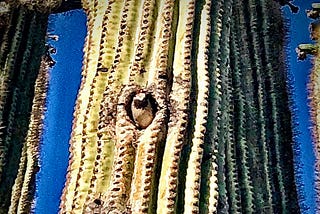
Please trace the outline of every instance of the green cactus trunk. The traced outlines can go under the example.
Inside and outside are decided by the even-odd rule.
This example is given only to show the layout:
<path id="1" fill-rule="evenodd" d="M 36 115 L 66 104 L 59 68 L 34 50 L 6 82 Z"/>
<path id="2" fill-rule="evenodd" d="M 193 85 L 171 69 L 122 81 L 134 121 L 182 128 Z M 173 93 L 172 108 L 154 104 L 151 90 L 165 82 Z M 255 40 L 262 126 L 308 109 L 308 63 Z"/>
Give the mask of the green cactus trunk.
<path id="1" fill-rule="evenodd" d="M 44 53 L 44 37 L 46 32 L 47 20 L 47 15 L 43 15 L 26 9 L 22 7 L 12 9 L 9 15 L 10 19 L 5 29 L 2 39 L 0 54 L 0 80 L 1 84 L 0 109 L 0 121 L 2 128 L 0 142 L 0 213 L 8 213 L 10 206 L 10 213 L 17 213 L 19 198 L 23 198 L 20 205 L 19 211 L 25 211 L 29 210 L 33 196 L 34 186 L 34 176 L 36 172 L 37 148 L 38 140 L 28 140 L 27 133 L 33 131 L 30 126 L 34 116 L 30 115 L 32 108 L 33 96 L 38 93 L 34 91 L 40 83 L 36 84 L 36 79 L 39 72 L 41 58 Z M 40 119 L 37 124 L 42 124 Z M 43 109 L 44 103 L 41 103 Z M 42 114 L 36 116 L 41 117 Z M 30 145 L 35 143 L 37 145 Z"/>

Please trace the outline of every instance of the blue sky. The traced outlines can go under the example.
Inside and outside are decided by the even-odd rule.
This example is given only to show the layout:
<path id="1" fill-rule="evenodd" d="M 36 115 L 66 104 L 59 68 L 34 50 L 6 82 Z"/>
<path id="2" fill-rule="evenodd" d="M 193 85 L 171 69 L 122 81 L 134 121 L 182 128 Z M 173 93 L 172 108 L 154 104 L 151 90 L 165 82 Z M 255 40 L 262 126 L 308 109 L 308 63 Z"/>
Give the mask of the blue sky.
<path id="1" fill-rule="evenodd" d="M 82 10 L 76 10 L 60 14 L 52 14 L 49 18 L 48 32 L 49 34 L 58 36 L 58 42 L 51 39 L 47 42 L 56 48 L 56 54 L 51 55 L 56 62 L 56 64 L 50 72 L 49 86 L 46 106 L 47 110 L 45 114 L 44 125 L 44 133 L 42 137 L 40 152 L 40 170 L 36 178 L 36 186 L 35 208 L 34 212 L 37 214 L 51 214 L 58 213 L 60 198 L 65 181 L 69 155 L 69 141 L 72 125 L 74 106 L 81 78 L 82 57 L 83 53 L 82 51 L 86 33 L 86 16 Z"/>

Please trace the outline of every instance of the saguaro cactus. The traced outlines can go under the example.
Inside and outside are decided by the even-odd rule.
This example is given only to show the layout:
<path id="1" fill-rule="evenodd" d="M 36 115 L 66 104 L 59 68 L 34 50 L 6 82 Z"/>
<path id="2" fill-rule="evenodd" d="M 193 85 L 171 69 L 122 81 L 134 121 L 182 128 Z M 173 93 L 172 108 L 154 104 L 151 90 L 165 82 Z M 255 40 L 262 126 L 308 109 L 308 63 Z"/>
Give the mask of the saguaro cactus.
<path id="1" fill-rule="evenodd" d="M 284 25 L 279 6 L 287 4 L 294 10 L 298 9 L 288 1 L 252 0 L 186 0 L 182 1 L 166 0 L 83 0 L 82 5 L 87 15 L 87 35 L 84 49 L 83 76 L 75 108 L 73 126 L 70 144 L 70 159 L 65 187 L 61 198 L 60 213 L 294 213 L 299 213 L 299 208 L 294 176 L 293 157 L 293 136 L 286 81 L 286 71 L 284 47 Z M 49 57 L 45 53 L 44 38 L 48 13 L 67 8 L 63 1 L 30 1 L 20 0 L 20 6 L 14 9 L 9 0 L 8 20 L 0 23 L 1 34 L 0 63 L 0 122 L 3 127 L 0 144 L 0 213 L 29 212 L 35 186 L 33 181 L 37 168 L 37 158 L 48 78 Z M 312 93 L 316 92 L 317 85 L 312 85 Z M 318 106 L 315 98 L 313 105 Z"/>
<path id="2" fill-rule="evenodd" d="M 29 212 L 35 187 L 34 181 L 34 177 L 38 167 L 37 163 L 38 155 L 37 155 L 40 138 L 42 123 L 42 115 L 44 108 L 45 93 L 46 89 L 48 58 L 44 60 L 39 73 L 41 58 L 45 52 L 45 37 L 48 13 L 41 13 L 30 10 L 25 7 L 9 1 L 7 3 L 1 2 L 7 9 L 1 16 L 5 22 L 1 27 L 0 40 L 1 38 L 0 55 L 0 121 L 1 125 L 0 142 L 0 213 Z"/>
<path id="3" fill-rule="evenodd" d="M 73 212 L 78 213 L 217 213 L 286 213 L 299 212 L 298 202 L 294 179 L 292 141 L 293 136 L 286 83 L 286 69 L 283 45 L 285 33 L 278 2 L 264 0 L 220 0 L 213 3 L 209 0 L 193 1 L 154 0 L 134 1 L 82 1 L 83 5 L 88 17 L 82 82 L 76 106 L 73 130 L 70 143 L 71 153 L 66 185 L 61 200 L 61 213 Z"/>

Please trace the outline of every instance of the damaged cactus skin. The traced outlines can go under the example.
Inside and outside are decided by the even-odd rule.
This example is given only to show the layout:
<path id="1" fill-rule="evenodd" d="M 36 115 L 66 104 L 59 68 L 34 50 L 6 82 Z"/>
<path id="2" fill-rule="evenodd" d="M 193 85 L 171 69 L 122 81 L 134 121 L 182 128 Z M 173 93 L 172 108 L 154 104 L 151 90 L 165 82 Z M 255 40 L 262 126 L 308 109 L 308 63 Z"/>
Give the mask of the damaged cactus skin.
<path id="1" fill-rule="evenodd" d="M 219 0 L 214 3 L 209 0 L 194 1 L 152 0 L 138 1 L 134 0 L 101 2 L 85 0 L 81 2 L 88 16 L 87 25 L 88 31 L 84 50 L 83 77 L 76 104 L 74 124 L 70 143 L 71 153 L 66 185 L 61 200 L 60 213 L 279 213 L 300 212 L 294 178 L 293 157 L 293 136 L 286 81 L 285 57 L 283 48 L 285 33 L 281 31 L 275 33 L 272 29 L 285 29 L 278 3 L 274 1 L 260 0 Z"/>

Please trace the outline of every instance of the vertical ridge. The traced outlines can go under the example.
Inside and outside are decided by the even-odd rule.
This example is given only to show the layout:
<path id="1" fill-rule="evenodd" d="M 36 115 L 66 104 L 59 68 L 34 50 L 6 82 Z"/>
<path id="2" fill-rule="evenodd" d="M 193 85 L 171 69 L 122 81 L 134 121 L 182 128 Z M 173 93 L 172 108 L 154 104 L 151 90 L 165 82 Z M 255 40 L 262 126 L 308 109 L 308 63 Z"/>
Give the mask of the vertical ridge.
<path id="1" fill-rule="evenodd" d="M 204 135 L 206 131 L 206 128 L 208 108 L 209 82 L 210 83 L 209 77 L 208 64 L 208 57 L 210 37 L 210 33 L 211 29 L 210 24 L 211 21 L 210 16 L 211 1 L 207 0 L 202 9 L 201 15 L 201 19 L 199 37 L 199 43 L 201 45 L 198 51 L 196 71 L 197 75 L 197 84 L 200 86 L 198 91 L 197 98 L 197 105 L 195 126 L 193 135 L 191 151 L 188 162 L 186 178 L 185 190 L 184 207 L 184 213 L 199 213 L 200 184 L 201 178 L 201 163 L 203 155 L 203 147 Z"/>
<path id="2" fill-rule="evenodd" d="M 200 206 L 204 208 L 200 210 L 200 213 L 217 213 L 218 209 L 219 192 L 218 179 L 218 167 L 217 156 L 218 150 L 217 145 L 218 124 L 220 120 L 219 114 L 220 104 L 220 99 L 221 91 L 219 87 L 221 74 L 219 72 L 219 61 L 215 58 L 219 54 L 220 46 L 220 39 L 222 34 L 223 0 L 211 5 L 211 29 L 210 48 L 208 56 L 210 62 L 208 66 L 210 79 L 208 111 L 208 119 L 206 128 L 206 132 L 204 140 L 204 151 L 201 169 L 201 185 L 200 189 L 202 193 L 200 196 Z M 208 169 L 209 173 L 206 173 Z"/>
<path id="3" fill-rule="evenodd" d="M 170 113 L 170 120 L 168 126 L 168 132 L 161 170 L 158 194 L 157 213 L 175 213 L 175 204 L 177 192 L 178 170 L 179 161 L 181 150 L 183 143 L 183 137 L 187 123 L 188 116 L 187 114 L 190 91 L 190 72 L 191 56 L 192 36 L 193 20 L 195 5 L 194 1 L 191 0 L 179 5 L 179 18 L 176 37 L 175 54 L 173 65 L 173 79 L 172 92 L 170 95 L 169 101 L 171 106 Z"/>

